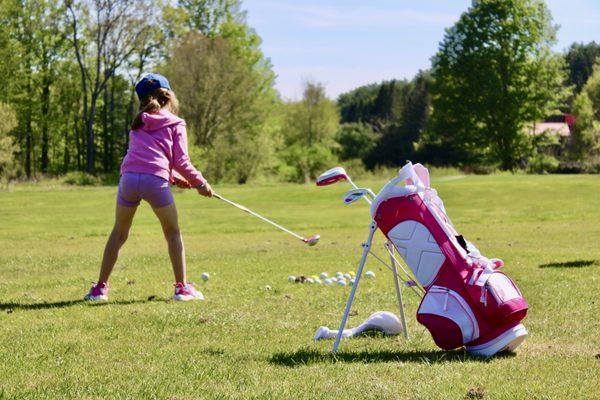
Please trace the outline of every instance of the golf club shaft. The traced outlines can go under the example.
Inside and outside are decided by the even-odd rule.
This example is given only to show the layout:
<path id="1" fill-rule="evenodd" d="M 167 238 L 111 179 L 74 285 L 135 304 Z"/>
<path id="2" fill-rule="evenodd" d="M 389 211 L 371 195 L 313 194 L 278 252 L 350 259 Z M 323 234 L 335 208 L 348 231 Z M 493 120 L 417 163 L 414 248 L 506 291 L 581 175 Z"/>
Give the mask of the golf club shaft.
<path id="1" fill-rule="evenodd" d="M 235 207 L 256 217 L 267 223 L 268 223 L 277 228 L 305 242 L 307 241 L 305 238 L 291 231 L 268 219 L 254 212 L 246 207 L 229 200 L 218 194 L 214 193 L 213 196 Z"/>
<path id="2" fill-rule="evenodd" d="M 347 174 L 347 182 L 356 189 L 358 189 L 358 187 L 351 179 Z M 372 204 L 372 201 L 365 196 L 363 196 L 363 198 L 368 204 Z"/>

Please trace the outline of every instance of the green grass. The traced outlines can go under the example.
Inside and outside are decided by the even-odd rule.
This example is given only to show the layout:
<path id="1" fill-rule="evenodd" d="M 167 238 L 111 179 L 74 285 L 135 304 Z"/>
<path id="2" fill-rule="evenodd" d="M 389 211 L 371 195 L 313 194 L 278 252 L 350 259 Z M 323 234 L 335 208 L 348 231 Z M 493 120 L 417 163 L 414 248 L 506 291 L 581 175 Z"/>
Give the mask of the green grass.
<path id="1" fill-rule="evenodd" d="M 418 300 L 406 292 L 412 339 L 367 337 L 344 341 L 337 357 L 330 354 L 332 341 L 314 343 L 311 337 L 320 325 L 336 327 L 350 288 L 289 284 L 286 276 L 355 270 L 360 254 L 360 245 L 368 233 L 369 216 L 366 204 L 341 205 L 342 185 L 325 188 L 295 185 L 219 186 L 221 193 L 306 235 L 321 233 L 321 243 L 313 249 L 216 200 L 204 199 L 188 191 L 175 194 L 187 249 L 189 277 L 198 283 L 201 272 L 211 272 L 211 281 L 199 285 L 208 300 L 194 304 L 169 302 L 173 277 L 160 227 L 146 203 L 139 210 L 111 281 L 111 303 L 92 307 L 79 301 L 97 274 L 103 246 L 112 223 L 116 187 L 93 188 L 16 186 L 12 193 L 0 192 L 0 398 L 97 399 L 101 398 L 180 399 L 212 398 L 309 399 L 331 398 L 416 399 L 581 399 L 600 398 L 600 272 L 600 176 L 552 176 L 497 175 L 437 178 L 433 180 L 457 228 L 487 255 L 505 259 L 507 272 L 516 280 L 531 306 L 525 324 L 531 334 L 516 354 L 484 360 L 470 357 L 461 351 L 444 352 L 437 349 L 428 333 L 413 319 Z M 378 274 L 375 280 L 364 280 L 359 288 L 350 325 L 359 323 L 377 309 L 395 311 L 392 276 L 373 261 L 367 266 Z M 383 238 L 378 234 L 374 249 L 382 249 Z M 378 190 L 383 181 L 364 182 Z"/>

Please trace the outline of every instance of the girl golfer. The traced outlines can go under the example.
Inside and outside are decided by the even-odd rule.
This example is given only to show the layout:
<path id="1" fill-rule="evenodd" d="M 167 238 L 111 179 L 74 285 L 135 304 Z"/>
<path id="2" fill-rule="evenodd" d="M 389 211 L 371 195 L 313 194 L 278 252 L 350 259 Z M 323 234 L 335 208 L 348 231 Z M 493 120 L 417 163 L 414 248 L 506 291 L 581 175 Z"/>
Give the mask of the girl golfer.
<path id="1" fill-rule="evenodd" d="M 106 245 L 98 280 L 86 295 L 84 300 L 97 301 L 108 301 L 108 280 L 118 256 L 119 250 L 126 240 L 137 208 L 142 199 L 149 203 L 160 222 L 164 233 L 175 278 L 174 300 L 185 301 L 203 299 L 203 295 L 187 282 L 184 247 L 178 223 L 177 211 L 169 185 L 169 180 L 181 186 L 194 187 L 201 196 L 212 197 L 213 193 L 211 187 L 198 170 L 191 164 L 187 151 L 187 138 L 185 121 L 177 116 L 178 102 L 166 78 L 157 74 L 148 74 L 135 87 L 140 103 L 139 113 L 132 122 L 128 150 L 121 165 L 121 175 L 118 190 L 115 223 Z"/>

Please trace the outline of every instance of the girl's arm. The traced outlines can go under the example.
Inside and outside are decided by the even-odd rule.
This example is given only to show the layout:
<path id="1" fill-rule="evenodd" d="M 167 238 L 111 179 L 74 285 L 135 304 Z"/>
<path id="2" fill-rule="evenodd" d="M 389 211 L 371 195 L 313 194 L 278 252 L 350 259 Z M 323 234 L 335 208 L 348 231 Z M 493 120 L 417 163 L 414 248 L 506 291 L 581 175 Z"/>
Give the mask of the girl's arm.
<path id="1" fill-rule="evenodd" d="M 187 135 L 185 126 L 181 124 L 174 126 L 173 139 L 173 169 L 190 183 L 192 187 L 196 187 L 207 184 L 206 180 L 202 175 L 192 164 L 188 154 L 188 150 Z"/>

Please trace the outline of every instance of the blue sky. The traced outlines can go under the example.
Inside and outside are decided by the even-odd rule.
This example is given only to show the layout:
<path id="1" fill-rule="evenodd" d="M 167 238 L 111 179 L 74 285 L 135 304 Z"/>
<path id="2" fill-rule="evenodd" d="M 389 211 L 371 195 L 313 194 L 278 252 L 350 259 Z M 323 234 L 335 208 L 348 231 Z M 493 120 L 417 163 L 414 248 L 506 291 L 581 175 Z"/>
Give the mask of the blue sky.
<path id="1" fill-rule="evenodd" d="M 420 69 L 427 69 L 447 26 L 451 26 L 470 5 L 472 0 L 319 0 L 243 0 L 243 7 L 247 12 L 248 22 L 263 39 L 262 50 L 270 59 L 278 76 L 276 86 L 284 98 L 293 99 L 300 97 L 302 84 L 305 80 L 317 80 L 325 85 L 328 95 L 332 97 L 361 85 L 394 78 L 411 78 Z M 600 41 L 600 0 L 546 0 L 556 23 L 560 25 L 556 50 L 563 50 L 575 41 L 579 42 Z"/>

